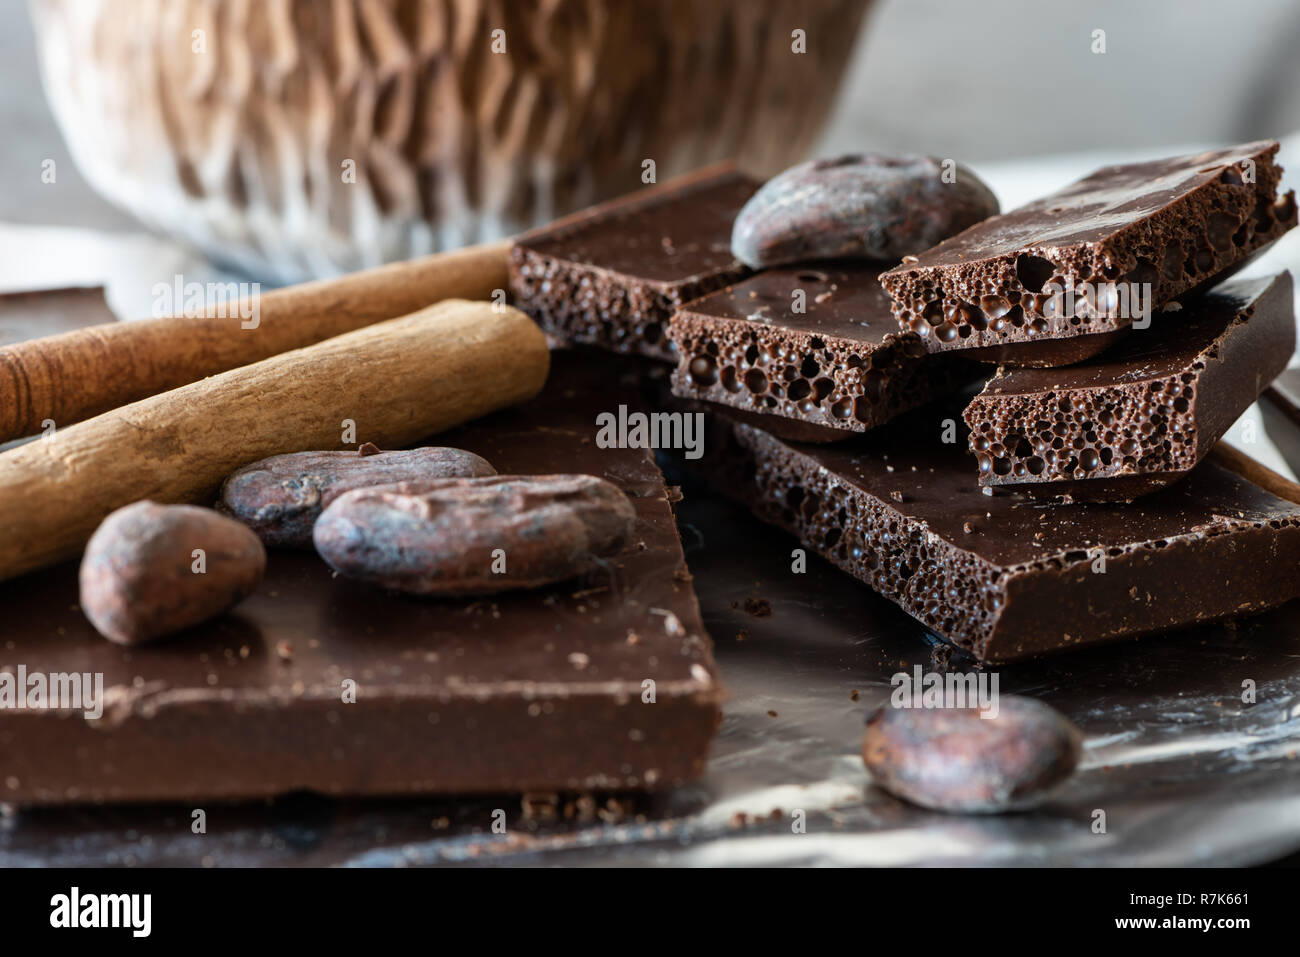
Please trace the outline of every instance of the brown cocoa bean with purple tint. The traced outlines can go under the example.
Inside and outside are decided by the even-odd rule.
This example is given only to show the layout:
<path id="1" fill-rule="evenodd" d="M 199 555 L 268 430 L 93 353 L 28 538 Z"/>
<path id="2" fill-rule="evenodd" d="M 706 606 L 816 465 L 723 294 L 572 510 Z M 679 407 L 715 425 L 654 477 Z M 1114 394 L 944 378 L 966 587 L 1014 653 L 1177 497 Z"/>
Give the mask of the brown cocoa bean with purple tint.
<path id="1" fill-rule="evenodd" d="M 312 527 L 321 513 L 337 496 L 355 489 L 415 480 L 488 476 L 496 474 L 489 462 L 470 452 L 451 448 L 427 448 L 382 452 L 368 442 L 356 452 L 314 451 L 274 456 L 249 465 L 232 474 L 222 486 L 220 508 L 252 528 L 268 547 L 311 548 Z"/>
<path id="2" fill-rule="evenodd" d="M 247 526 L 209 509 L 184 505 L 163 505 L 143 500 L 110 513 L 90 539 L 80 566 L 80 601 L 83 612 L 99 632 L 114 642 L 131 646 L 161 638 L 217 616 L 248 596 L 261 581 L 266 565 L 266 552 L 260 540 Z"/>
<path id="3" fill-rule="evenodd" d="M 468 595 L 536 587 L 581 575 L 599 566 L 602 558 L 620 550 L 632 534 L 636 518 L 635 508 L 624 492 L 609 482 L 590 475 L 543 475 L 421 481 L 352 491 L 337 497 L 316 522 L 313 537 L 318 554 L 340 574 L 395 590 L 419 594 Z"/>
<path id="4" fill-rule="evenodd" d="M 749 199 L 735 220 L 731 242 L 732 254 L 755 270 L 800 261 L 841 258 L 865 259 L 896 263 L 904 256 L 916 254 L 1000 211 L 993 192 L 967 167 L 928 157 L 891 157 L 872 154 L 853 154 L 799 164 L 772 178 Z"/>
<path id="5" fill-rule="evenodd" d="M 1049 791 L 1072 773 L 1081 754 L 1082 733 L 1061 713 L 1034 698 L 999 696 L 996 716 L 982 717 L 979 708 L 899 708 L 888 704 L 874 713 L 868 721 L 861 755 L 877 786 L 895 796 L 926 808 L 959 813 L 994 813 L 1030 807 L 1044 799 Z"/>

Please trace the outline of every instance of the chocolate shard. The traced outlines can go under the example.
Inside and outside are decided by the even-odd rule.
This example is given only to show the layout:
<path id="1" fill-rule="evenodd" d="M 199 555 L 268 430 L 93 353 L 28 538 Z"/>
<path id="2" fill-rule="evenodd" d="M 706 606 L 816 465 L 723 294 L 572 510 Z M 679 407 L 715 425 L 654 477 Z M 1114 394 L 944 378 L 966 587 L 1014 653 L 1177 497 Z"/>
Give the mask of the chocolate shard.
<path id="1" fill-rule="evenodd" d="M 901 328 L 920 334 L 931 351 L 962 350 L 973 357 L 1018 365 L 1057 366 L 1079 361 L 1104 350 L 1138 318 L 1143 323 L 1165 304 L 1236 267 L 1297 223 L 1294 193 L 1277 196 L 1281 170 L 1274 162 L 1277 141 L 1262 141 L 1236 147 L 1138 164 L 1106 167 L 1056 193 L 976 225 L 882 275 L 881 281 L 894 301 L 894 311 Z"/>
<path id="2" fill-rule="evenodd" d="M 734 282 L 750 272 L 729 250 L 733 219 L 760 184 L 730 168 L 711 168 L 584 211 L 521 236 L 511 248 L 509 270 L 511 291 L 517 305 L 536 319 L 546 332 L 559 342 L 591 344 L 615 351 L 670 360 L 676 358 L 665 332 L 670 316 L 683 303 Z"/>
<path id="3" fill-rule="evenodd" d="M 1204 462 L 1182 481 L 1131 504 L 1053 504 L 1035 500 L 1021 491 L 980 489 L 973 483 L 964 449 L 940 440 L 945 422 L 928 410 L 911 414 L 848 445 L 798 446 L 716 415 L 713 447 L 726 449 L 710 468 L 722 489 L 746 502 L 759 518 L 791 531 L 806 545 L 891 600 L 932 631 L 984 661 L 1003 662 L 1260 612 L 1300 595 L 1300 509 L 1213 462 Z"/>
<path id="4" fill-rule="evenodd" d="M 0 797 L 16 804 L 257 799 L 305 788 L 332 795 L 484 794 L 501 792 L 669 789 L 701 774 L 723 696 L 661 473 L 648 450 L 599 448 L 594 441 L 596 412 L 640 401 L 638 387 L 603 364 L 557 353 L 550 386 L 531 403 L 435 437 L 523 476 L 582 471 L 618 485 L 637 513 L 631 541 L 585 580 L 472 600 L 392 597 L 334 575 L 315 555 L 291 550 L 273 553 L 262 586 L 231 616 L 203 625 L 169 645 L 124 649 L 101 639 L 76 608 L 76 566 L 57 567 L 1 584 L 0 672 L 103 674 L 103 715 L 86 720 L 79 711 L 0 708 Z M 355 684 L 355 700 L 345 698 L 348 680 Z"/>
<path id="5" fill-rule="evenodd" d="M 1161 314 L 1151 329 L 1132 333 L 1115 347 L 1082 364 L 1063 369 L 1001 369 L 963 413 L 982 486 L 1034 484 L 1047 493 L 1071 495 L 1075 500 L 1124 500 L 1154 490 L 1186 475 L 1283 369 L 1295 347 L 1291 275 L 1286 272 L 1259 280 L 1231 279 L 1172 314 Z"/>
<path id="6" fill-rule="evenodd" d="M 844 261 L 770 270 L 686 305 L 673 316 L 667 332 L 679 356 L 672 380 L 673 394 L 763 415 L 772 424 L 763 426 L 793 439 L 813 439 L 782 427 L 779 418 L 812 425 L 838 439 L 870 429 L 975 379 L 980 367 L 957 356 L 931 356 L 915 333 L 900 333 L 879 280 L 881 267 Z"/>

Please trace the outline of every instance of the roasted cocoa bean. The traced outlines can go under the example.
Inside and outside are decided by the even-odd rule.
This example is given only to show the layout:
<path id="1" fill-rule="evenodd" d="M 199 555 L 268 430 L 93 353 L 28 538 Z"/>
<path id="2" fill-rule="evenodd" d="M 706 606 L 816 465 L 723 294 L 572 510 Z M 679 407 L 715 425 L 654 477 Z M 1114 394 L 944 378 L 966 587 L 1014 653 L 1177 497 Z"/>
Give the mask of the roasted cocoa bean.
<path id="1" fill-rule="evenodd" d="M 321 513 L 337 496 L 354 489 L 414 480 L 490 476 L 496 474 L 492 466 L 478 455 L 454 448 L 419 448 L 410 450 L 381 452 L 368 442 L 356 452 L 334 451 L 304 452 L 274 456 L 249 465 L 232 474 L 222 486 L 220 508 L 252 528 L 268 547 L 311 548 L 312 527 Z"/>
<path id="2" fill-rule="evenodd" d="M 314 525 L 314 544 L 324 560 L 342 575 L 410 593 L 470 595 L 546 585 L 588 572 L 600 563 L 600 557 L 616 553 L 629 539 L 636 519 L 632 501 L 615 485 L 590 475 L 545 475 L 421 481 L 352 491 L 336 498 Z"/>
<path id="3" fill-rule="evenodd" d="M 856 154 L 802 163 L 781 173 L 761 187 L 743 207 L 734 224 L 731 242 L 732 255 L 754 269 L 802 261 L 838 258 L 860 258 L 896 264 L 903 256 L 916 254 L 1000 211 L 995 195 L 973 172 L 958 163 L 946 169 L 942 160 L 919 156 L 893 157 L 870 154 Z"/>
<path id="4" fill-rule="evenodd" d="M 924 807 L 959 813 L 992 813 L 1027 808 L 1042 801 L 1052 789 L 1072 773 L 1081 753 L 1082 733 L 1061 713 L 1036 699 L 1014 696 L 999 696 L 996 717 L 982 717 L 978 708 L 899 708 L 888 704 L 874 713 L 868 721 L 862 755 L 876 785 L 895 796 Z"/>
<path id="5" fill-rule="evenodd" d="M 110 513 L 90 539 L 80 567 L 80 601 L 83 612 L 100 633 L 116 643 L 134 645 L 158 639 L 217 616 L 248 596 L 261 581 L 266 565 L 266 552 L 260 540 L 247 526 L 209 509 L 184 505 L 163 505 L 143 500 Z"/>

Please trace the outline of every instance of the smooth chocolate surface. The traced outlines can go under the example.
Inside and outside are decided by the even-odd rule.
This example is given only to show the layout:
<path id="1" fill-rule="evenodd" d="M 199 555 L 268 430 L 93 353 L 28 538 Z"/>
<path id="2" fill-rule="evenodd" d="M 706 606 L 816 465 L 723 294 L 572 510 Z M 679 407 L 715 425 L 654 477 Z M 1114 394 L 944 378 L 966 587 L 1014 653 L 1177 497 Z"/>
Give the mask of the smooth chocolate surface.
<path id="1" fill-rule="evenodd" d="M 1053 194 L 976 225 L 882 275 L 901 328 L 919 333 L 931 351 L 961 350 L 1000 362 L 1047 366 L 1079 361 L 1106 348 L 1113 341 L 1104 335 L 1132 325 L 1147 289 L 1152 315 L 1171 300 L 1234 267 L 1296 224 L 1295 194 L 1277 195 L 1281 169 L 1273 162 L 1279 145 L 1274 141 L 1261 141 L 1236 147 L 1144 163 L 1106 167 Z M 1043 344 L 1063 339 L 1081 339 L 1068 348 Z M 1057 291 L 1075 290 L 1092 295 L 1052 295 Z M 1137 288 L 1138 303 L 1128 294 Z"/>
<path id="2" fill-rule="evenodd" d="M 524 235 L 511 247 L 510 282 L 515 304 L 534 317 L 551 337 L 566 343 L 592 344 L 612 350 L 664 359 L 676 358 L 665 333 L 669 318 L 679 305 L 740 279 L 750 271 L 731 254 L 730 241 L 733 219 L 760 184 L 730 169 L 709 169 L 596 207 Z"/>
<path id="3" fill-rule="evenodd" d="M 115 321 L 116 317 L 107 305 L 103 287 L 74 287 L 23 292 L 0 293 L 0 346 Z"/>
<path id="4" fill-rule="evenodd" d="M 1162 313 L 1150 329 L 1133 332 L 1115 347 L 1086 362 L 1063 369 L 1001 369 L 964 411 L 981 486 L 1041 483 L 1079 497 L 1123 499 L 1159 487 L 1187 474 L 1285 366 L 1295 347 L 1291 275 L 1284 273 L 1263 279 L 1228 281 L 1173 313 Z"/>
<path id="5" fill-rule="evenodd" d="M 232 614 L 152 648 L 123 649 L 100 638 L 77 609 L 76 566 L 60 566 L 0 586 L 0 671 L 103 673 L 106 705 L 102 719 L 88 720 L 79 712 L 0 709 L 0 800 L 21 804 L 259 798 L 304 788 L 337 796 L 666 789 L 699 775 L 714 731 L 722 696 L 661 473 L 647 450 L 596 447 L 595 414 L 638 400 L 638 386 L 599 364 L 557 353 L 549 385 L 533 403 L 436 437 L 489 459 L 504 473 L 588 472 L 614 482 L 632 498 L 638 515 L 631 542 L 598 573 L 551 587 L 472 600 L 433 600 L 392 595 L 339 577 L 311 553 L 273 552 L 262 587 Z M 356 703 L 341 702 L 347 679 L 356 682 Z"/>
<path id="6" fill-rule="evenodd" d="M 727 405 L 746 412 L 792 420 L 848 434 L 874 428 L 975 378 L 977 367 L 954 356 L 930 356 L 917 334 L 900 333 L 879 280 L 882 268 L 845 261 L 772 269 L 687 304 L 672 317 L 668 332 L 679 358 L 671 383 L 675 395 Z"/>
<path id="7" fill-rule="evenodd" d="M 919 410 L 848 445 L 798 446 L 717 415 L 714 448 L 727 443 L 708 465 L 722 489 L 748 503 L 760 518 L 791 531 L 805 544 L 891 600 L 936 633 L 985 661 L 1003 662 L 1259 612 L 1300 595 L 1300 506 L 1284 501 L 1210 461 L 1201 464 L 1184 480 L 1131 504 L 1050 504 L 1013 490 L 978 489 L 963 444 L 944 444 L 942 411 Z"/>

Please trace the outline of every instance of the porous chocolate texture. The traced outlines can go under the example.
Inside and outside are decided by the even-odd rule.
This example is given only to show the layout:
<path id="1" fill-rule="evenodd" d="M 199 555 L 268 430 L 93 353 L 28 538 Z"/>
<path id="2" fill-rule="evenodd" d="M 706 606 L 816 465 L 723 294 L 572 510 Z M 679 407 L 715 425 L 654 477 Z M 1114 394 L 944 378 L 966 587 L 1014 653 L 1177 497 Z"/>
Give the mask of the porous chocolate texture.
<path id="1" fill-rule="evenodd" d="M 847 261 L 769 270 L 686 305 L 672 317 L 667 331 L 679 354 L 671 385 L 675 395 L 723 404 L 740 410 L 805 422 L 847 435 L 868 430 L 973 380 L 979 367 L 956 356 L 931 356 L 915 333 L 900 333 L 879 280 L 881 268 Z M 796 300 L 804 311 L 795 312 Z"/>
<path id="2" fill-rule="evenodd" d="M 1115 347 L 1082 364 L 1063 369 L 1001 369 L 964 411 L 981 486 L 1038 483 L 1080 499 L 1129 498 L 1179 479 L 1195 466 L 1286 364 L 1295 347 L 1291 275 L 1285 273 L 1262 279 L 1232 279 L 1177 311 L 1160 315 L 1151 329 L 1133 332 Z"/>
<path id="3" fill-rule="evenodd" d="M 561 342 L 591 344 L 619 352 L 672 360 L 676 356 L 664 332 L 671 314 L 684 303 L 746 276 L 750 271 L 730 253 L 732 221 L 759 184 L 731 169 L 712 168 L 593 208 L 524 235 L 511 248 L 509 266 L 510 285 L 515 304 L 535 318 L 550 337 Z"/>
<path id="4" fill-rule="evenodd" d="M 1035 500 L 1020 491 L 1000 490 L 991 497 L 973 483 L 964 448 L 941 441 L 944 424 L 932 410 L 921 410 L 846 445 L 798 446 L 746 425 L 730 424 L 719 414 L 712 448 L 724 450 L 709 469 L 723 490 L 747 503 L 759 518 L 791 531 L 805 544 L 897 604 L 932 631 L 984 661 L 1005 662 L 1262 611 L 1300 595 L 1300 509 L 1210 461 L 1200 464 L 1186 479 L 1134 503 L 1058 505 Z"/>
<path id="5" fill-rule="evenodd" d="M 1152 311 L 1232 268 L 1294 226 L 1297 216 L 1294 193 L 1277 196 L 1281 170 L 1274 162 L 1277 141 L 1262 141 L 1237 147 L 1145 163 L 1106 167 L 1059 191 L 1013 211 L 983 221 L 884 274 L 880 279 L 894 301 L 894 313 L 903 330 L 917 332 L 931 351 L 963 350 L 977 358 L 1022 365 L 1055 366 L 1081 361 L 1111 345 L 1133 321 L 1137 309 L 1126 291 L 1149 284 Z M 1078 290 L 1092 295 L 1052 295 L 1055 290 Z"/>
<path id="6" fill-rule="evenodd" d="M 723 697 L 661 473 L 648 450 L 596 447 L 594 415 L 622 403 L 638 403 L 640 386 L 603 365 L 556 354 L 550 386 L 524 408 L 502 412 L 436 437 L 495 462 L 507 473 L 523 475 L 574 471 L 601 476 L 627 493 L 637 513 L 631 540 L 586 580 L 470 600 L 395 597 L 337 576 L 313 554 L 286 550 L 272 555 L 263 584 L 236 611 L 155 647 L 124 649 L 100 638 L 77 609 L 76 566 L 56 567 L 1 584 L 0 671 L 103 674 L 104 715 L 90 720 L 77 711 L 0 709 L 0 800 L 22 804 L 261 798 L 304 789 L 335 795 L 485 794 L 504 791 L 666 790 L 701 774 Z M 355 701 L 345 701 L 348 681 L 355 683 Z"/>

